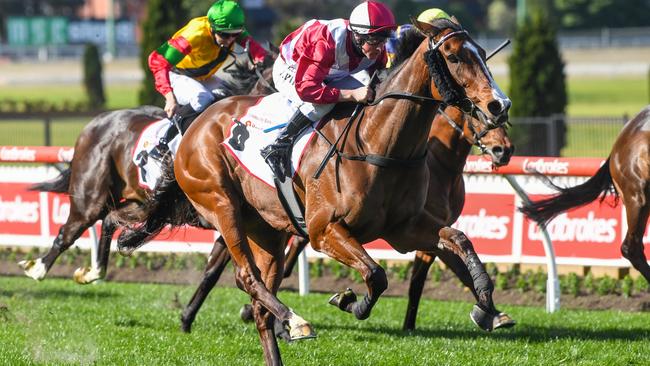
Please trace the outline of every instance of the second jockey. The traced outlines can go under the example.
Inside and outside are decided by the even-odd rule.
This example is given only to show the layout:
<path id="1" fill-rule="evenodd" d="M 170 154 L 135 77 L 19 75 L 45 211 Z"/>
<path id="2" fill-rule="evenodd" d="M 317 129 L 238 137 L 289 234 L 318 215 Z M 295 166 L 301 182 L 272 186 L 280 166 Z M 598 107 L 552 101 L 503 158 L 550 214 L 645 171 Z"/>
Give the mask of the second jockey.
<path id="1" fill-rule="evenodd" d="M 177 126 L 185 130 L 193 118 L 215 101 L 228 95 L 225 84 L 214 74 L 221 68 L 236 42 L 243 46 L 249 41 L 250 52 L 255 63 L 262 62 L 266 54 L 264 48 L 251 38 L 244 28 L 245 20 L 244 12 L 238 3 L 232 0 L 219 0 L 212 5 L 205 16 L 192 19 L 166 42 L 150 54 L 148 62 L 150 69 L 154 76 L 156 90 L 165 97 L 165 111 L 174 124 L 169 129 L 165 137 L 158 144 L 160 153 L 166 151 L 168 142 L 179 132 Z"/>
<path id="2" fill-rule="evenodd" d="M 261 150 L 261 154 L 273 172 L 276 178 L 282 181 L 291 174 L 290 153 L 295 139 L 313 122 L 318 121 L 335 107 L 337 102 L 347 101 L 365 103 L 374 99 L 374 92 L 370 86 L 365 86 L 350 75 L 366 70 L 371 74 L 374 70 L 384 68 L 387 60 L 385 44 L 391 33 L 396 27 L 394 15 L 387 6 L 379 2 L 371 0 L 360 4 L 353 9 L 349 20 L 342 19 L 326 20 L 310 20 L 285 38 L 280 47 L 280 55 L 273 66 L 273 80 L 277 89 L 288 99 L 295 110 L 294 114 L 280 133 L 274 143 Z"/>

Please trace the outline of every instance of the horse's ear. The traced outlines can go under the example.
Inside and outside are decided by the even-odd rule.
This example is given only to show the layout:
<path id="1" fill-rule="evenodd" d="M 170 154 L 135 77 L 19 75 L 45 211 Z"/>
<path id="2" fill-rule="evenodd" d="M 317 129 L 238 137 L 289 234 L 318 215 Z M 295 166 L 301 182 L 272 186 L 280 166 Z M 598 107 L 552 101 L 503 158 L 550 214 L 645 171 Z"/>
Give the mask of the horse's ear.
<path id="1" fill-rule="evenodd" d="M 460 27 L 462 27 L 460 23 L 456 17 L 452 15 L 451 17 L 451 21 Z"/>

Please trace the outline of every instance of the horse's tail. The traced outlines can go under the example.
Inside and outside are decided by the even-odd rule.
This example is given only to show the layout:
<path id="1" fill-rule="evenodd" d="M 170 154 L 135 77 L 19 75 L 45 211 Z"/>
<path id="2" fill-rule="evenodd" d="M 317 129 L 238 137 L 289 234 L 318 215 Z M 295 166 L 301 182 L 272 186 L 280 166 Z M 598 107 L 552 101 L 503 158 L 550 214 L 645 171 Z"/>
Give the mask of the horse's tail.
<path id="1" fill-rule="evenodd" d="M 70 182 L 71 174 L 71 170 L 72 169 L 68 168 L 63 171 L 60 174 L 56 179 L 49 181 L 38 183 L 28 187 L 28 191 L 38 191 L 58 193 L 68 193 Z"/>
<path id="2" fill-rule="evenodd" d="M 118 238 L 118 248 L 124 252 L 131 252 L 152 239 L 169 224 L 173 229 L 183 225 L 200 226 L 200 222 L 198 214 L 178 185 L 175 179 L 173 169 L 173 163 L 171 159 L 165 159 L 162 168 L 162 177 L 153 192 L 137 210 L 138 214 L 126 211 L 118 213 L 118 220 L 122 223 L 127 225 Z M 131 224 L 136 221 L 136 225 Z"/>
<path id="3" fill-rule="evenodd" d="M 559 192 L 559 193 L 549 198 L 525 204 L 518 209 L 527 216 L 543 226 L 559 214 L 573 208 L 585 205 L 600 197 L 601 203 L 609 192 L 613 193 L 615 197 L 615 202 L 618 203 L 618 194 L 613 185 L 613 181 L 609 169 L 609 157 L 595 175 L 582 184 L 573 187 L 565 188 L 559 187 L 551 182 L 549 178 L 542 176 L 547 184 Z"/>

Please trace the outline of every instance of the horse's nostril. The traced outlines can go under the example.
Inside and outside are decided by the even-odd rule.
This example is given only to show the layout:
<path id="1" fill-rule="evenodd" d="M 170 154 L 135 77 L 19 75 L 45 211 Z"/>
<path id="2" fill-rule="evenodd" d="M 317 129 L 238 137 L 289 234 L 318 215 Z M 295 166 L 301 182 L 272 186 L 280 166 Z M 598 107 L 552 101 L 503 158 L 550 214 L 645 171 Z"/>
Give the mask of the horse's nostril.
<path id="1" fill-rule="evenodd" d="M 496 116 L 500 115 L 502 113 L 503 109 L 503 104 L 499 101 L 495 101 L 497 100 L 490 102 L 487 107 L 488 107 L 489 112 Z"/>
<path id="2" fill-rule="evenodd" d="M 503 147 L 499 146 L 495 146 L 491 148 L 493 154 L 498 157 L 502 156 L 504 151 Z"/>

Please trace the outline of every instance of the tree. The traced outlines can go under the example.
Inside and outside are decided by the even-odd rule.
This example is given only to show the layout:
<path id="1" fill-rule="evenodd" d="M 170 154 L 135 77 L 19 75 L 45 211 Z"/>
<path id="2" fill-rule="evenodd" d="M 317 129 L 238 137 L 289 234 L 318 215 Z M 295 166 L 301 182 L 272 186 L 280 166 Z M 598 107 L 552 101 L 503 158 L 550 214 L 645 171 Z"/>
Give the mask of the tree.
<path id="1" fill-rule="evenodd" d="M 511 117 L 546 117 L 554 115 L 564 115 L 567 103 L 567 98 L 564 69 L 556 38 L 556 29 L 549 20 L 548 13 L 541 8 L 537 8 L 518 30 L 515 35 L 513 51 L 508 60 L 510 75 L 510 97 L 513 104 L 510 113 Z M 529 147 L 534 150 L 527 151 L 528 154 L 558 154 L 560 149 L 565 145 L 565 136 L 566 128 L 563 118 L 555 122 L 556 135 L 554 136 L 557 147 L 557 151 L 548 151 L 548 147 L 537 144 L 541 148 L 536 150 L 526 142 L 526 136 L 534 137 L 537 142 L 547 135 L 546 126 L 530 125 L 516 126 L 517 137 L 524 139 L 523 144 L 518 144 L 524 148 Z"/>
<path id="2" fill-rule="evenodd" d="M 164 105 L 164 99 L 155 89 L 153 76 L 148 66 L 148 57 L 151 52 L 156 49 L 165 42 L 179 29 L 189 20 L 182 0 L 152 0 L 148 1 L 147 17 L 142 25 L 142 29 L 143 37 L 140 49 L 140 62 L 145 76 L 139 92 L 139 104 Z"/>
<path id="3" fill-rule="evenodd" d="M 97 46 L 91 43 L 86 44 L 83 56 L 83 82 L 88 98 L 89 106 L 93 109 L 99 109 L 104 107 L 106 102 L 102 78 L 102 64 Z"/>

